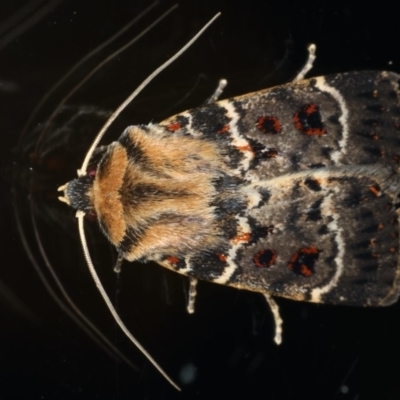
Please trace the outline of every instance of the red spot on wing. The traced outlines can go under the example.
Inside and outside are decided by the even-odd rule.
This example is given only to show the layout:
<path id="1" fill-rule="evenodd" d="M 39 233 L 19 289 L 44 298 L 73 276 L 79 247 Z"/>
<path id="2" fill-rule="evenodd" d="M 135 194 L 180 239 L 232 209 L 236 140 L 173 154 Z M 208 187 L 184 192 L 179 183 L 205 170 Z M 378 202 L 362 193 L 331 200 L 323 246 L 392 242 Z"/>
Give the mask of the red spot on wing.
<path id="1" fill-rule="evenodd" d="M 225 261 L 227 260 L 227 256 L 223 254 L 217 254 L 220 261 L 226 262 Z"/>
<path id="2" fill-rule="evenodd" d="M 295 252 L 292 256 L 288 265 L 288 269 L 292 271 L 297 274 L 307 277 L 311 276 L 315 272 L 314 270 L 315 262 L 318 260 L 320 251 L 314 246 L 310 246 L 308 247 L 304 247 Z"/>
<path id="3" fill-rule="evenodd" d="M 175 123 L 171 123 L 166 126 L 166 129 L 171 132 L 174 132 L 180 129 L 181 129 L 181 123 L 177 122 L 173 122 Z"/>
<path id="4" fill-rule="evenodd" d="M 170 257 L 166 257 L 166 260 L 172 264 L 176 264 L 180 261 L 179 260 L 178 258 L 173 256 L 168 256 Z"/>
<path id="5" fill-rule="evenodd" d="M 381 195 L 380 189 L 379 185 L 371 185 L 369 188 L 370 192 L 377 197 Z"/>
<path id="6" fill-rule="evenodd" d="M 301 108 L 294 114 L 293 119 L 296 129 L 302 133 L 308 136 L 314 136 L 312 135 L 321 136 L 327 133 L 324 127 L 318 107 L 314 102 L 306 105 Z"/>
<path id="7" fill-rule="evenodd" d="M 260 130 L 262 132 L 266 134 L 277 134 L 281 132 L 282 131 L 282 127 L 277 117 L 273 116 L 261 116 L 263 117 L 259 117 L 256 124 L 256 128 Z"/>
<path id="8" fill-rule="evenodd" d="M 306 277 L 307 277 L 311 276 L 313 272 L 312 271 L 307 265 L 303 264 L 300 267 L 300 274 Z"/>
<path id="9" fill-rule="evenodd" d="M 253 260 L 256 267 L 261 268 L 268 268 L 275 264 L 277 257 L 277 252 L 271 249 L 266 249 L 260 251 L 255 255 Z"/>
<path id="10" fill-rule="evenodd" d="M 229 131 L 230 127 L 229 125 L 224 125 L 222 128 L 217 131 L 217 133 L 224 133 L 228 131 Z"/>
<path id="11" fill-rule="evenodd" d="M 250 145 L 247 145 L 243 146 L 237 146 L 237 149 L 241 151 L 248 151 L 253 152 L 253 151 Z"/>
<path id="12" fill-rule="evenodd" d="M 232 239 L 232 242 L 236 244 L 240 242 L 247 242 L 249 241 L 251 237 L 251 233 L 247 232 L 237 236 Z"/>

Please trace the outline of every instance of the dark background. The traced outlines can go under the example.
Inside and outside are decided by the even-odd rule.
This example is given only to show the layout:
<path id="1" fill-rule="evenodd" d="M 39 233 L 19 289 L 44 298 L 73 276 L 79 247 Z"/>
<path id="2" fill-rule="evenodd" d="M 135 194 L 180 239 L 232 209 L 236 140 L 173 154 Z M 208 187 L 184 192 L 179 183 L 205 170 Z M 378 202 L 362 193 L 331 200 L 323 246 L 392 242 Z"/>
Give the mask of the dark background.
<path id="1" fill-rule="evenodd" d="M 185 312 L 188 282 L 185 278 L 154 265 L 125 264 L 119 280 L 112 271 L 115 254 L 93 224 L 88 223 L 88 238 L 96 267 L 123 319 L 144 346 L 184 390 L 181 394 L 175 391 L 127 340 L 115 325 L 89 277 L 79 244 L 74 213 L 57 201 L 55 188 L 75 176 L 86 149 L 101 124 L 96 114 L 114 108 L 152 71 L 177 50 L 217 11 L 223 14 L 192 48 L 146 88 L 109 132 L 106 141 L 111 141 L 129 124 L 156 122 L 175 113 L 201 104 L 213 91 L 219 78 L 227 78 L 229 82 L 225 97 L 244 93 L 290 81 L 305 62 L 307 43 L 316 42 L 318 57 L 311 75 L 316 75 L 360 69 L 389 69 L 400 72 L 399 36 L 400 32 L 396 11 L 385 1 L 361 7 L 360 2 L 296 1 L 261 1 L 183 0 L 177 9 L 151 32 L 96 74 L 63 108 L 47 133 L 41 135 L 44 123 L 61 99 L 78 81 L 111 52 L 140 32 L 173 3 L 165 0 L 114 44 L 89 61 L 52 95 L 22 134 L 30 114 L 49 88 L 80 59 L 113 34 L 148 5 L 149 1 L 106 1 L 102 2 L 60 1 L 52 6 L 50 2 L 2 1 L 0 7 L 0 114 L 1 206 L 0 319 L 0 398 L 58 399 L 193 398 L 336 399 L 400 399 L 399 366 L 400 346 L 399 305 L 380 309 L 351 308 L 306 304 L 278 299 L 284 321 L 283 344 L 278 348 L 273 341 L 273 320 L 262 296 L 207 283 L 199 283 L 195 315 L 189 315 Z M 48 279 L 53 291 L 59 293 L 45 265 L 51 266 L 76 304 L 137 367 L 138 371 L 111 357 L 68 316 L 45 288 L 34 267 Z M 28 29 L 28 17 L 9 28 L 14 14 L 26 4 L 33 4 L 28 16 L 45 5 L 51 10 Z M 192 383 L 184 383 L 181 375 L 192 371 Z"/>

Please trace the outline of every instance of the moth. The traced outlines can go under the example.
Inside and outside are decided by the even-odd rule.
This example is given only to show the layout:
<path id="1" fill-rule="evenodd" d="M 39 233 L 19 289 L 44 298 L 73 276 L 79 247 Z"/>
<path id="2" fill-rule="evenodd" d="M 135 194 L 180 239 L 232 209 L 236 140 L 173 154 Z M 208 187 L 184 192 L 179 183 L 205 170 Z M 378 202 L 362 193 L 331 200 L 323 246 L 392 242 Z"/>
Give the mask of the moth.
<path id="1" fill-rule="evenodd" d="M 356 306 L 386 306 L 395 302 L 399 295 L 399 235 L 400 97 L 398 83 L 400 75 L 382 71 L 358 71 L 311 78 L 208 104 L 173 116 L 159 123 L 127 127 L 118 140 L 98 150 L 101 156 L 95 171 L 81 171 L 80 176 L 60 188 L 64 193 L 61 199 L 82 214 L 95 212 L 101 230 L 116 249 L 122 260 L 145 262 L 153 261 L 169 269 L 189 277 L 195 282 L 199 279 L 274 296 L 282 296 L 293 300 Z"/>
<path id="2" fill-rule="evenodd" d="M 296 300 L 362 306 L 389 305 L 396 301 L 399 293 L 398 243 L 399 239 L 398 211 L 400 146 L 400 114 L 398 84 L 399 74 L 366 71 L 338 74 L 297 82 L 225 100 L 181 113 L 160 123 L 128 127 L 117 141 L 110 144 L 104 152 L 95 172 L 71 181 L 64 190 L 66 200 L 75 209 L 96 214 L 102 231 L 125 260 L 143 262 L 154 261 L 167 268 L 188 276 L 251 291 L 263 292 Z"/>

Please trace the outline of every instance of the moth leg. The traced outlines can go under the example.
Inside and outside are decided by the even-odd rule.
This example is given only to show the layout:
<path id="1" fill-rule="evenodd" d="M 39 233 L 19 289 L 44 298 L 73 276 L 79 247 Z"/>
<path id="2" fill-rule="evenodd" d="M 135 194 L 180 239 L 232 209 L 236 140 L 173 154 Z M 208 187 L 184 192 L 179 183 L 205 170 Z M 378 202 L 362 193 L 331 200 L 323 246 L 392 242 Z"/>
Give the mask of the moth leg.
<path id="1" fill-rule="evenodd" d="M 308 56 L 307 61 L 293 81 L 294 82 L 304 79 L 305 75 L 312 69 L 314 62 L 316 58 L 316 45 L 314 44 L 310 44 L 307 49 L 308 51 Z"/>
<path id="2" fill-rule="evenodd" d="M 114 268 L 114 272 L 119 274 L 121 272 L 121 268 L 124 258 L 122 254 L 120 253 L 118 253 L 117 261 L 116 262 Z"/>
<path id="3" fill-rule="evenodd" d="M 278 304 L 275 301 L 269 294 L 263 293 L 264 296 L 269 306 L 273 316 L 275 325 L 275 333 L 274 340 L 277 345 L 280 345 L 282 341 L 282 334 L 283 330 L 282 327 L 283 321 L 280 315 L 279 308 Z"/>
<path id="4" fill-rule="evenodd" d="M 227 83 L 228 83 L 226 79 L 221 79 L 219 82 L 217 87 L 212 96 L 208 98 L 205 102 L 205 104 L 210 104 L 216 102 L 219 98 L 223 92 L 223 91 L 227 85 Z"/>
<path id="5" fill-rule="evenodd" d="M 190 284 L 188 298 L 187 311 L 189 314 L 193 314 L 194 312 L 195 301 L 197 293 L 197 286 L 198 280 L 195 278 L 189 278 L 189 282 Z"/>

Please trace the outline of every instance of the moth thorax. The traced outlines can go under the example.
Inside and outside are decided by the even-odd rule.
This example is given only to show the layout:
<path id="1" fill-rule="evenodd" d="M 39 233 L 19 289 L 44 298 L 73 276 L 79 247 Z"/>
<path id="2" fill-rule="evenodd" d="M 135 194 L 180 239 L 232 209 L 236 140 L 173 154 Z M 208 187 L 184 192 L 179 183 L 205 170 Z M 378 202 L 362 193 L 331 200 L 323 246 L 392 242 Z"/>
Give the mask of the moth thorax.
<path id="1" fill-rule="evenodd" d="M 86 213 L 93 211 L 93 207 L 92 200 L 90 195 L 93 185 L 94 179 L 90 176 L 87 175 L 73 180 L 68 183 L 65 190 L 65 196 L 69 202 L 70 206 L 77 210 L 82 211 Z"/>

